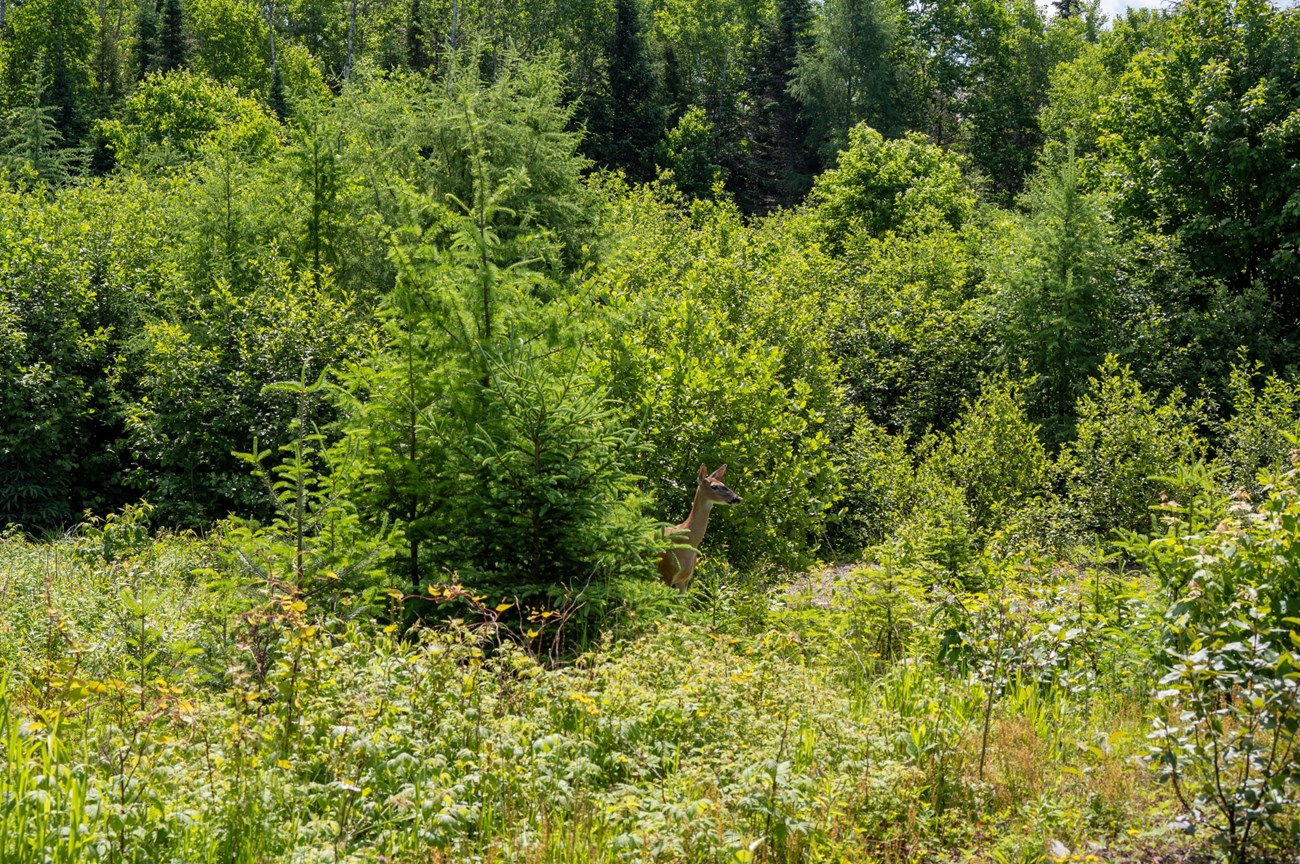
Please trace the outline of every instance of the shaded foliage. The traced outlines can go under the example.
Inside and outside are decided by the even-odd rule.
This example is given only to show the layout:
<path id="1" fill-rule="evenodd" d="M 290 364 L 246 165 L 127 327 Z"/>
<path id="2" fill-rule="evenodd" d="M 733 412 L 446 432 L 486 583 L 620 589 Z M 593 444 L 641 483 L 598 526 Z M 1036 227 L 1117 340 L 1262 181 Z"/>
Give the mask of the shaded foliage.
<path id="1" fill-rule="evenodd" d="M 1297 228 L 1296 178 L 1297 129 L 1293 110 L 1300 92 L 1295 60 L 1300 19 L 1293 10 L 1275 10 L 1263 0 L 1201 0 L 1185 4 L 1171 20 L 1161 49 L 1136 56 L 1101 112 L 1101 139 L 1122 215 L 1149 223 L 1162 232 L 1178 235 L 1196 266 L 1241 292 L 1260 279 L 1293 319 L 1299 301 L 1292 288 L 1297 265 L 1292 249 Z"/>

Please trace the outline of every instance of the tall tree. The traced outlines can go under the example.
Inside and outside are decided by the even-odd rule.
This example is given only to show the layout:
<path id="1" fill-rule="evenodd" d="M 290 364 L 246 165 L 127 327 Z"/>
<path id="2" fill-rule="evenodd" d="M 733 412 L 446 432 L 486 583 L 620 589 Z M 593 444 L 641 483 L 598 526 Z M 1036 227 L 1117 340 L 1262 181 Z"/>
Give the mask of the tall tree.
<path id="1" fill-rule="evenodd" d="M 782 204 L 793 204 L 809 189 L 814 168 L 807 145 L 809 127 L 791 90 L 798 55 L 811 47 L 813 11 L 809 0 L 777 0 L 775 14 L 764 26 L 759 50 L 747 88 L 750 96 L 749 110 L 744 122 L 749 146 L 748 157 L 727 166 L 736 183 L 737 199 L 748 211 L 761 211 Z"/>
<path id="2" fill-rule="evenodd" d="M 1062 57 L 1053 56 L 1046 34 L 1046 22 L 1035 0 L 978 0 L 967 5 L 971 55 L 966 77 L 960 146 L 970 154 L 974 163 L 992 183 L 994 193 L 1006 204 L 1021 190 L 1043 140 L 1037 116 L 1047 97 L 1050 71 Z"/>
<path id="3" fill-rule="evenodd" d="M 749 0 L 656 0 L 653 18 L 657 36 L 661 44 L 672 49 L 671 59 L 665 50 L 667 89 L 674 97 L 673 113 L 683 112 L 692 104 L 703 108 L 720 139 L 733 147 L 741 144 L 738 116 L 743 107 L 748 70 L 753 61 L 767 5 Z"/>
<path id="4" fill-rule="evenodd" d="M 340 229 L 337 209 L 340 180 L 338 158 L 342 135 L 331 116 L 320 110 L 307 110 L 294 131 L 294 144 L 289 151 L 298 185 L 308 202 L 304 216 L 302 238 L 298 254 L 300 266 L 309 271 L 315 287 L 320 291 L 327 269 L 334 270 L 337 260 L 335 254 L 336 240 Z"/>
<path id="5" fill-rule="evenodd" d="M 268 55 L 266 45 L 266 24 L 256 6 L 248 0 L 190 0 L 185 12 L 187 28 L 192 38 L 190 64 L 192 69 L 238 89 L 245 94 L 264 92 L 269 82 Z"/>
<path id="6" fill-rule="evenodd" d="M 342 77 L 346 80 L 350 77 L 353 66 L 358 14 L 358 0 L 349 0 L 349 16 L 347 38 L 346 58 Z"/>
<path id="7" fill-rule="evenodd" d="M 141 79 L 150 71 L 156 68 L 158 47 L 158 27 L 157 0 L 141 0 L 136 19 L 136 39 L 134 47 L 134 64 L 137 80 Z"/>
<path id="8" fill-rule="evenodd" d="M 188 59 L 188 49 L 184 24 L 184 14 L 181 0 L 163 0 L 162 15 L 159 40 L 158 66 L 163 72 L 185 67 Z"/>
<path id="9" fill-rule="evenodd" d="M 663 131 L 664 112 L 659 101 L 661 83 L 640 0 L 616 0 L 615 25 L 608 44 L 608 90 L 594 100 L 595 108 L 587 123 L 593 142 L 589 149 L 596 160 L 610 167 L 623 168 L 633 180 L 647 180 L 653 177 L 655 147 Z"/>
<path id="10" fill-rule="evenodd" d="M 1300 325 L 1300 167 L 1300 125 L 1296 121 L 1296 107 L 1300 102 L 1300 15 L 1293 9 L 1275 9 L 1265 0 L 1187 0 L 1171 18 L 1162 46 L 1135 56 L 1113 97 L 1103 103 L 1100 122 L 1102 147 L 1118 196 L 1118 212 L 1180 239 L 1196 266 L 1241 293 L 1261 281 L 1284 310 L 1288 328 Z"/>
<path id="11" fill-rule="evenodd" d="M 974 167 L 989 180 L 992 193 L 1007 205 L 1022 188 L 1042 141 L 1037 116 L 1047 97 L 1050 70 L 1059 62 L 1069 60 L 1081 39 L 1049 38 L 1044 14 L 1033 0 L 913 0 L 906 8 L 907 60 L 910 69 L 907 106 L 911 126 L 925 130 L 936 143 L 961 149 L 970 155 Z"/>
<path id="12" fill-rule="evenodd" d="M 42 104 L 52 109 L 51 116 L 65 146 L 79 146 L 90 125 L 90 112 L 94 97 L 92 66 L 95 49 L 95 11 L 91 0 L 28 0 L 11 11 L 7 58 L 3 74 L 10 108 L 26 105 L 35 83 L 31 73 L 39 67 L 44 71 Z"/>
<path id="13" fill-rule="evenodd" d="M 626 430 L 611 412 L 601 388 L 587 376 L 575 296 L 536 269 L 550 254 L 549 212 L 566 221 L 577 215 L 584 161 L 576 156 L 577 136 L 564 130 L 571 113 L 550 100 L 561 93 L 556 77 L 511 80 L 530 71 L 506 66 L 503 76 L 485 87 L 473 75 L 461 75 L 433 89 L 407 80 L 382 84 L 396 96 L 401 86 L 405 115 L 418 117 L 411 130 L 429 142 L 458 142 L 454 147 L 432 146 L 401 184 L 426 198 L 439 217 L 427 234 L 403 231 L 394 252 L 400 273 L 396 288 L 386 295 L 386 340 L 372 362 L 355 370 L 348 436 L 367 463 L 357 477 L 357 500 L 403 529 L 408 577 L 416 587 L 442 567 L 454 569 L 478 589 L 535 598 L 567 581 L 599 580 L 625 566 L 619 556 L 644 543 L 622 527 L 640 523 L 627 503 Z"/>
<path id="14" fill-rule="evenodd" d="M 824 162 L 829 164 L 840 149 L 847 145 L 849 128 L 863 121 L 885 132 L 897 131 L 900 120 L 896 102 L 899 68 L 893 55 L 899 24 L 899 12 L 890 0 L 827 0 L 816 23 L 814 43 L 798 57 L 792 90 L 802 105 L 812 127 L 813 140 Z"/>
<path id="15" fill-rule="evenodd" d="M 268 103 L 275 115 L 282 121 L 287 119 L 290 113 L 282 75 L 278 65 L 272 68 L 271 80 L 268 93 Z"/>
<path id="16" fill-rule="evenodd" d="M 106 116 L 123 95 L 122 73 L 119 49 L 125 7 L 123 3 L 114 3 L 115 8 L 110 11 L 107 0 L 98 0 L 98 29 L 96 49 L 94 57 L 94 76 L 96 87 L 94 114 L 98 117 Z"/>
<path id="17" fill-rule="evenodd" d="M 307 48 L 326 73 L 335 79 L 341 79 L 347 60 L 347 40 L 349 17 L 343 0 L 288 0 L 283 5 L 284 19 L 288 26 L 288 35 L 295 41 Z"/>
<path id="18" fill-rule="evenodd" d="M 964 112 L 961 103 L 962 95 L 967 92 L 965 81 L 970 60 L 966 5 L 956 0 L 914 0 L 906 4 L 904 18 L 908 42 L 907 47 L 910 84 L 907 107 L 910 128 L 923 132 L 938 146 L 951 147 L 957 138 Z"/>
<path id="19" fill-rule="evenodd" d="M 411 0 L 406 32 L 407 46 L 407 58 L 410 66 L 414 71 L 423 72 L 428 70 L 430 63 L 427 46 L 428 40 L 422 4 L 421 0 Z"/>
<path id="20" fill-rule="evenodd" d="M 1081 14 L 1083 10 L 1083 4 L 1082 0 L 1054 0 L 1053 5 L 1056 10 L 1058 17 L 1064 19 L 1075 17 Z"/>

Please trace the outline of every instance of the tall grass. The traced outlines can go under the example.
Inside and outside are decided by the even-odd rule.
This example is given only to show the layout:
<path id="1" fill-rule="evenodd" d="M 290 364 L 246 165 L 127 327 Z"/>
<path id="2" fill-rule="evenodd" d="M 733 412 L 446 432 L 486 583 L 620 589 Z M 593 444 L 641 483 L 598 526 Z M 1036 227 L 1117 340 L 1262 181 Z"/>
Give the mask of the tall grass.
<path id="1" fill-rule="evenodd" d="M 57 722 L 47 725 L 38 721 L 21 721 L 12 712 L 7 678 L 0 680 L 0 738 L 4 744 L 0 790 L 0 862 L 19 864 L 35 861 L 72 864 L 94 856 L 104 813 L 89 779 L 81 768 L 85 761 L 70 759 L 69 743 L 63 739 Z"/>
<path id="2" fill-rule="evenodd" d="M 203 543 L 167 537 L 110 560 L 72 539 L 43 546 L 9 538 L 0 549 L 0 584 L 13 603 L 0 636 L 4 664 L 0 861 L 228 862 L 419 861 L 623 862 L 628 861 L 911 861 L 956 856 L 962 848 L 1042 861 L 1048 841 L 1120 847 L 1131 835 L 1159 830 L 1161 797 L 1131 758 L 1142 749 L 1142 708 L 1105 677 L 1081 689 L 1058 685 L 1036 622 L 1058 612 L 1049 593 L 1014 612 L 1025 637 L 994 667 L 985 660 L 995 613 L 971 596 L 961 657 L 937 652 L 947 621 L 931 595 L 863 584 L 872 572 L 851 573 L 829 603 L 813 606 L 777 593 L 742 616 L 689 612 L 555 668 L 463 624 L 408 632 L 363 619 L 349 621 L 216 578 Z M 881 614 L 892 622 L 889 658 L 872 628 Z"/>

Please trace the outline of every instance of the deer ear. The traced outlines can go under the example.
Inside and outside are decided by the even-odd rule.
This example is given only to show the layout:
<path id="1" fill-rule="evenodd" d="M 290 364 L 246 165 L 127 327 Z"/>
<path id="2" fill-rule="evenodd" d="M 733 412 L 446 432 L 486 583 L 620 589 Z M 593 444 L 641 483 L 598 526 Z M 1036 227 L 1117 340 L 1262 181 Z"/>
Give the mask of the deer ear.
<path id="1" fill-rule="evenodd" d="M 722 479 L 726 472 L 727 468 L 726 464 L 724 462 L 711 476 L 716 479 Z"/>
<path id="2" fill-rule="evenodd" d="M 706 466 L 702 463 L 700 466 L 697 476 L 697 479 L 703 479 L 707 476 L 707 471 Z"/>

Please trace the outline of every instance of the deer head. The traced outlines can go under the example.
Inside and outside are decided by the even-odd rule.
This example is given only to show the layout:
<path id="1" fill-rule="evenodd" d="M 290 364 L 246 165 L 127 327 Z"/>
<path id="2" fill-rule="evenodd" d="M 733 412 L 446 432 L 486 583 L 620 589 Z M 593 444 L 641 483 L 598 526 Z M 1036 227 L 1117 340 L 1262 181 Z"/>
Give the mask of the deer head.
<path id="1" fill-rule="evenodd" d="M 703 495 L 706 502 L 710 504 L 736 505 L 742 502 L 742 498 L 721 482 L 727 467 L 724 463 L 711 474 L 707 473 L 706 465 L 701 464 L 697 477 L 697 487 Z"/>

